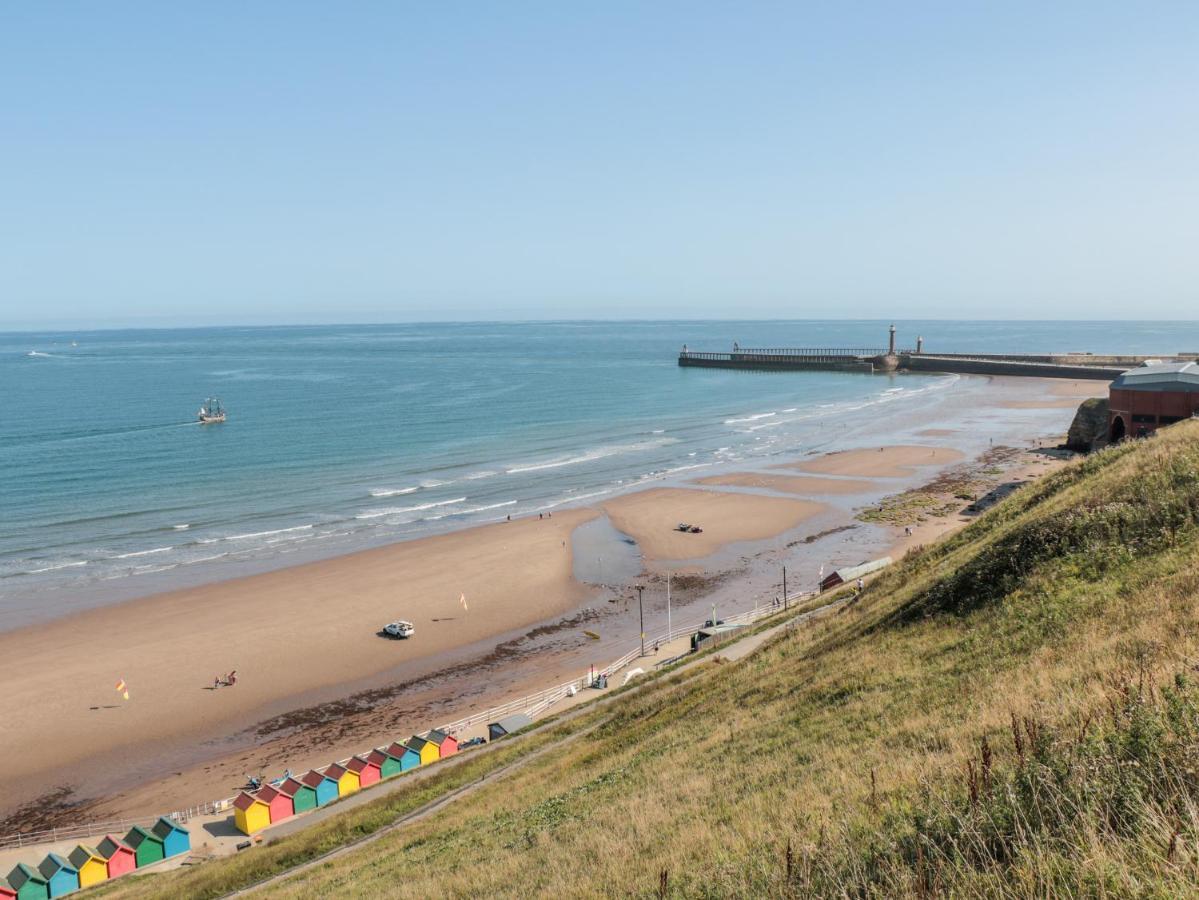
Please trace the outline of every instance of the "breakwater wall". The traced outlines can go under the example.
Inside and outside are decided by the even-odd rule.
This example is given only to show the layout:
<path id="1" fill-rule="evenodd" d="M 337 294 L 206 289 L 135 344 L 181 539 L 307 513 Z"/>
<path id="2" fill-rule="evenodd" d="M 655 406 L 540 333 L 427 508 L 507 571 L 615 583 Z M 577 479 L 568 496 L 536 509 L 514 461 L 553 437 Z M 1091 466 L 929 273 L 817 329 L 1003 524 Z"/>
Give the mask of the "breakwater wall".
<path id="1" fill-rule="evenodd" d="M 1083 365 L 1013 358 L 991 358 L 979 357 L 905 354 L 899 358 L 899 368 L 911 371 L 939 373 L 1059 378 L 1111 381 L 1135 364 L 1106 366 L 1097 364 Z"/>

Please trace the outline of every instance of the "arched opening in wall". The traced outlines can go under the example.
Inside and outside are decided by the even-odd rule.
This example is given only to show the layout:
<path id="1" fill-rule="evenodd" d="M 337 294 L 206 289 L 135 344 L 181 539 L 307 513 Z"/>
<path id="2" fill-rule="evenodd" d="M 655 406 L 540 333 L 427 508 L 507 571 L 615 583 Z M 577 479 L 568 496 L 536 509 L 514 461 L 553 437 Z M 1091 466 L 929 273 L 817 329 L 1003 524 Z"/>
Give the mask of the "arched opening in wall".
<path id="1" fill-rule="evenodd" d="M 1111 427 L 1110 442 L 1114 444 L 1120 441 L 1126 436 L 1126 427 L 1122 416 L 1116 416 L 1113 420 Z"/>

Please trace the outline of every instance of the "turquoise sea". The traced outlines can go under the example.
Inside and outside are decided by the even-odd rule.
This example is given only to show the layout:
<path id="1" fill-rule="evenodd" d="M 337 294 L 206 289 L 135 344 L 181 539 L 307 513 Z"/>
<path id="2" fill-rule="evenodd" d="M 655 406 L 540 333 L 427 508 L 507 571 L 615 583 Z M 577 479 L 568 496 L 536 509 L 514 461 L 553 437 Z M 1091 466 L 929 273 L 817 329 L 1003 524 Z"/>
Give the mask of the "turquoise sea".
<path id="1" fill-rule="evenodd" d="M 0 333 L 0 377 L 6 413 L 0 418 L 0 625 L 176 585 L 220 578 L 427 533 L 551 510 L 708 469 L 800 453 L 865 435 L 884 410 L 914 413 L 958 380 L 952 377 L 730 372 L 676 367 L 679 348 L 723 350 L 732 346 L 885 346 L 887 322 L 556 322 Z M 899 322 L 901 346 L 922 335 L 929 352 L 1090 350 L 1152 353 L 1199 350 L 1199 323 L 997 323 Z M 201 400 L 219 395 L 230 412 L 226 425 L 199 426 L 194 419 Z"/>

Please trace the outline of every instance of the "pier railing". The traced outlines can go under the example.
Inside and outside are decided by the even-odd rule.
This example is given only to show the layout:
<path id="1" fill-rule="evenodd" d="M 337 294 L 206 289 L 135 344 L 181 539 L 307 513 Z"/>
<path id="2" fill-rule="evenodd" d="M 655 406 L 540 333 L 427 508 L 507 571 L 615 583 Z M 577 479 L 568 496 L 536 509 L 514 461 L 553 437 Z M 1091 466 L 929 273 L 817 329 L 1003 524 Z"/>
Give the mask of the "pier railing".
<path id="1" fill-rule="evenodd" d="M 728 361 L 739 358 L 756 357 L 782 357 L 809 360 L 859 358 L 872 358 L 886 355 L 888 350 L 880 348 L 739 348 L 730 352 L 713 352 L 685 350 L 680 352 L 681 357 L 691 359 L 704 359 Z"/>

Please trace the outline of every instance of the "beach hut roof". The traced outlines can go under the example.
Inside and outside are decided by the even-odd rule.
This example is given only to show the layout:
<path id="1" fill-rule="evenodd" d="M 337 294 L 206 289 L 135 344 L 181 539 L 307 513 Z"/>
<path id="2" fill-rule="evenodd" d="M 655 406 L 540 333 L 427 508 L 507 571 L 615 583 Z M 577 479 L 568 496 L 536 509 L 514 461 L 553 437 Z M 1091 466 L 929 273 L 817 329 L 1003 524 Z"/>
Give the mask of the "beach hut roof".
<path id="1" fill-rule="evenodd" d="M 310 787 L 316 788 L 325 780 L 330 776 L 313 768 L 300 779 L 304 784 Z"/>
<path id="2" fill-rule="evenodd" d="M 293 797 L 300 789 L 306 786 L 312 787 L 304 784 L 301 780 L 294 777 L 289 777 L 283 781 L 278 788 L 279 792 L 289 797 Z"/>
<path id="3" fill-rule="evenodd" d="M 891 564 L 892 560 L 889 556 L 862 563 L 858 565 L 836 569 L 836 574 L 845 582 L 855 579 L 879 570 Z"/>
<path id="4" fill-rule="evenodd" d="M 268 805 L 265 801 L 256 796 L 243 791 L 234 799 L 234 807 L 243 811 L 247 810 L 256 804 Z"/>
<path id="5" fill-rule="evenodd" d="M 365 758 L 374 765 L 381 767 L 384 762 L 389 758 L 397 758 L 392 754 L 385 750 L 379 749 L 373 749 Z"/>
<path id="6" fill-rule="evenodd" d="M 408 745 L 397 741 L 392 743 L 385 751 L 394 758 L 399 759 L 407 752 L 417 752 Z"/>
<path id="7" fill-rule="evenodd" d="M 142 826 L 138 825 L 132 828 L 126 836 L 126 841 L 131 847 L 136 848 L 147 839 L 162 844 L 162 838 Z"/>
<path id="8" fill-rule="evenodd" d="M 533 720 L 527 715 L 523 713 L 517 713 L 506 717 L 493 724 L 498 726 L 506 733 L 510 734 L 532 724 Z"/>
<path id="9" fill-rule="evenodd" d="M 380 763 L 368 758 L 356 756 L 351 758 L 347 764 L 348 769 L 356 773 L 361 773 L 363 770 L 372 765 L 378 766 Z"/>
<path id="10" fill-rule="evenodd" d="M 38 870 L 24 863 L 17 863 L 13 870 L 9 873 L 9 883 L 15 887 L 18 887 L 28 881 L 32 881 L 45 884 L 46 880 Z"/>
<path id="11" fill-rule="evenodd" d="M 85 845 L 79 844 L 69 853 L 68 858 L 72 865 L 77 869 L 82 868 L 88 861 L 93 860 L 106 863 L 106 859 L 94 848 Z"/>
<path id="12" fill-rule="evenodd" d="M 446 732 L 436 729 L 429 732 L 428 736 L 428 740 L 438 745 L 439 746 L 447 740 L 451 736 Z"/>
<path id="13" fill-rule="evenodd" d="M 335 780 L 340 779 L 348 771 L 346 767 L 338 763 L 334 763 L 326 768 L 325 773 L 327 776 Z"/>
<path id="14" fill-rule="evenodd" d="M 419 752 L 426 743 L 433 743 L 425 738 L 414 735 L 408 742 L 408 746 Z"/>
<path id="15" fill-rule="evenodd" d="M 38 868 L 44 878 L 50 878 L 59 870 L 66 870 L 72 872 L 77 872 L 76 868 L 66 859 L 55 853 L 49 853 L 38 866 Z"/>
<path id="16" fill-rule="evenodd" d="M 174 832 L 180 832 L 184 834 L 189 834 L 188 830 L 170 818 L 163 816 L 158 819 L 152 830 L 160 837 L 165 839 L 169 835 Z"/>
<path id="17" fill-rule="evenodd" d="M 99 843 L 97 847 L 103 857 L 109 859 L 119 851 L 123 850 L 132 852 L 133 848 L 122 839 L 116 835 L 108 834 Z"/>
<path id="18" fill-rule="evenodd" d="M 273 785 L 264 785 L 257 793 L 258 798 L 268 804 L 279 796 L 291 796 L 285 794 L 280 788 Z"/>

